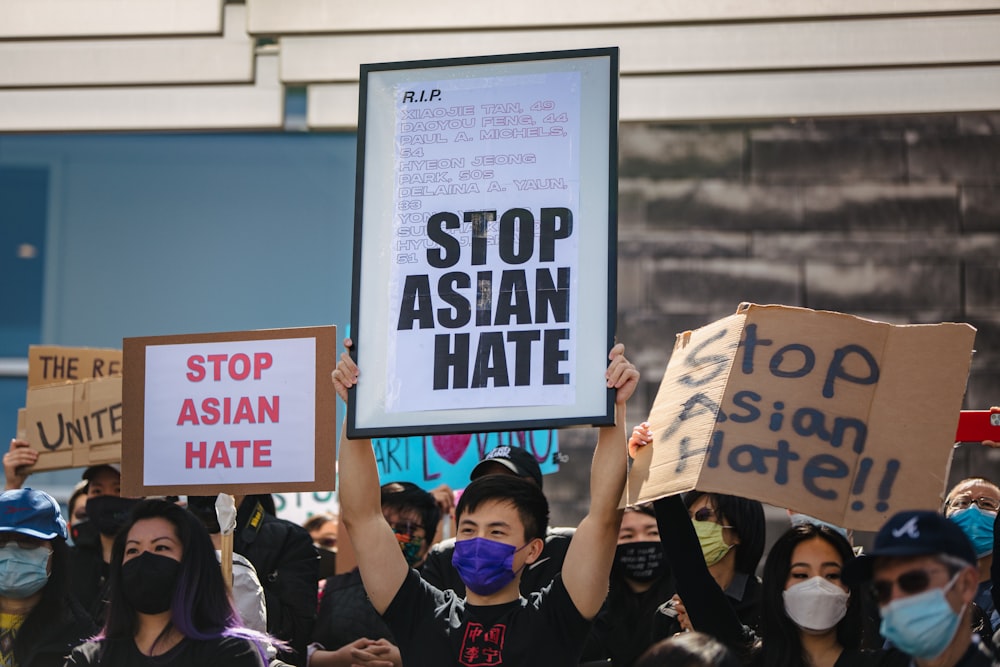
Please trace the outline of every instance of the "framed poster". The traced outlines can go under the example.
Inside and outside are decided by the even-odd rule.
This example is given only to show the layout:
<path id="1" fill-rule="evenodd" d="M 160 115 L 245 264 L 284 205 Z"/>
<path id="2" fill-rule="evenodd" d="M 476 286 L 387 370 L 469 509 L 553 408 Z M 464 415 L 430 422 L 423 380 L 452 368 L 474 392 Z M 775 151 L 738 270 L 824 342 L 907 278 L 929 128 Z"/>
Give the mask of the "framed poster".
<path id="1" fill-rule="evenodd" d="M 279 491 L 330 491 L 334 489 L 336 452 L 335 391 L 330 378 L 336 362 L 336 328 L 331 326 L 220 333 L 124 338 L 122 494 L 132 496 L 190 494 L 200 495 L 269 493 Z"/>
<path id="2" fill-rule="evenodd" d="M 361 69 L 352 316 L 353 354 L 363 377 L 353 392 L 346 421 L 349 438 L 477 432 L 613 423 L 613 394 L 603 383 L 615 322 L 618 82 L 618 48 L 363 65 Z"/>

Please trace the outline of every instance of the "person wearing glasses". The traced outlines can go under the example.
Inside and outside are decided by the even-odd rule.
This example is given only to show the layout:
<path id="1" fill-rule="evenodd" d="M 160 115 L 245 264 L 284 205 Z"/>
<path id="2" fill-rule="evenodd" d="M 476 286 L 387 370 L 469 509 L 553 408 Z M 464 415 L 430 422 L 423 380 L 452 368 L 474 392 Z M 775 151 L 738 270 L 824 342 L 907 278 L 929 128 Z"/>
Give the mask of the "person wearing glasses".
<path id="1" fill-rule="evenodd" d="M 993 655 L 992 647 L 972 631 L 971 622 L 979 581 L 975 549 L 960 526 L 938 513 L 926 511 L 903 511 L 891 517 L 876 535 L 872 549 L 844 567 L 844 579 L 850 585 L 870 584 L 877 601 L 881 617 L 880 633 L 897 649 L 911 657 L 914 667 L 994 667 L 1000 664 Z"/>
<path id="2" fill-rule="evenodd" d="M 713 572 L 704 534 L 711 532 L 696 522 L 711 520 L 702 503 L 703 493 L 692 501 L 671 495 L 653 503 L 664 552 L 675 579 L 679 596 L 684 600 L 682 624 L 691 631 L 707 633 L 730 648 L 752 667 L 904 667 L 910 660 L 897 651 L 866 651 L 861 648 L 863 596 L 858 586 L 849 587 L 842 579 L 843 567 L 854 560 L 853 548 L 843 535 L 829 526 L 807 522 L 791 527 L 775 543 L 766 560 L 760 588 L 760 627 L 752 628 L 740 620 L 730 598 L 723 591 L 717 567 Z M 634 429 L 629 450 L 651 445 L 653 436 L 645 423 Z M 729 525 L 724 513 L 721 526 Z M 714 505 L 717 514 L 722 512 L 720 505 Z"/>
<path id="3" fill-rule="evenodd" d="M 401 667 L 401 658 L 391 630 L 369 601 L 361 577 L 358 567 L 349 572 L 329 577 L 326 581 L 313 634 L 313 642 L 309 648 L 308 667 L 337 667 L 373 663 Z M 419 568 L 426 557 L 441 517 L 439 507 L 433 495 L 410 482 L 391 482 L 381 486 L 380 492 L 382 515 L 391 528 L 409 568 Z"/>
<path id="4" fill-rule="evenodd" d="M 1000 507 L 1000 488 L 988 479 L 978 477 L 961 480 L 947 494 L 944 506 L 944 515 L 958 525 L 970 540 L 976 553 L 980 581 L 975 603 L 983 612 L 993 630 L 1000 628 L 1000 613 L 997 612 L 993 597 L 993 588 L 991 574 L 994 546 L 994 526 Z"/>
<path id="5" fill-rule="evenodd" d="M 695 490 L 685 495 L 683 501 L 695 530 L 703 557 L 714 580 L 725 593 L 727 599 L 742 623 L 752 629 L 759 625 L 761 582 L 755 573 L 764 551 L 766 525 L 761 502 L 740 497 L 715 493 L 706 493 Z M 672 601 L 680 629 L 687 631 L 692 630 L 682 595 L 677 595 Z"/>

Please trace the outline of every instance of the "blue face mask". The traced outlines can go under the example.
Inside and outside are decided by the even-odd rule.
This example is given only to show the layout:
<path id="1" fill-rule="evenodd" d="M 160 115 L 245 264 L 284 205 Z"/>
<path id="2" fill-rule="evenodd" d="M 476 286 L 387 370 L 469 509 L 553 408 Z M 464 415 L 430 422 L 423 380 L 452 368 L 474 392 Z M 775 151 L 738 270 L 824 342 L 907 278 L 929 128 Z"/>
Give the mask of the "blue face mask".
<path id="1" fill-rule="evenodd" d="M 937 657 L 946 649 L 957 631 L 961 618 L 961 614 L 953 611 L 945 595 L 952 587 L 961 573 L 957 573 L 944 588 L 934 588 L 915 595 L 895 600 L 880 609 L 881 618 L 880 633 L 895 646 L 912 657 L 925 660 Z"/>
<path id="2" fill-rule="evenodd" d="M 948 517 L 952 521 L 957 524 L 971 541 L 976 553 L 977 558 L 981 558 L 993 552 L 994 546 L 994 523 L 997 513 L 981 510 L 976 504 L 969 507 L 955 512 Z"/>
<path id="3" fill-rule="evenodd" d="M 32 596 L 43 588 L 48 580 L 47 566 L 51 552 L 48 548 L 40 546 L 29 550 L 13 543 L 0 548 L 0 592 L 3 596 L 15 599 L 22 599 Z"/>
<path id="4" fill-rule="evenodd" d="M 511 582 L 516 576 L 513 566 L 514 556 L 519 549 L 501 542 L 478 537 L 456 541 L 452 562 L 465 586 L 476 594 L 486 596 L 495 593 Z"/>

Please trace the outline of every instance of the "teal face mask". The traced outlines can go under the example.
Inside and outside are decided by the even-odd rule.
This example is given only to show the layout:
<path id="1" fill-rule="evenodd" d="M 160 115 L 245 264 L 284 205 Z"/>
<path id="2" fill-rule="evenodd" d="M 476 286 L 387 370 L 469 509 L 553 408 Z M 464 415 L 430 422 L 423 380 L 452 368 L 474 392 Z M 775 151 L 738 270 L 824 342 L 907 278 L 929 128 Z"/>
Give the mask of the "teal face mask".
<path id="1" fill-rule="evenodd" d="M 913 657 L 924 660 L 936 657 L 943 653 L 955 635 L 961 619 L 961 613 L 953 611 L 945 595 L 952 588 L 960 573 L 956 574 L 944 588 L 935 588 L 907 597 L 895 600 L 880 609 L 881 618 L 880 633 L 896 647 Z"/>
<path id="2" fill-rule="evenodd" d="M 953 522 L 957 524 L 971 541 L 976 553 L 977 558 L 981 558 L 993 552 L 994 546 L 994 523 L 997 513 L 981 510 L 976 504 L 969 507 L 955 512 L 948 517 Z"/>
<path id="3" fill-rule="evenodd" d="M 0 592 L 6 597 L 17 599 L 30 597 L 42 589 L 48 581 L 48 574 L 47 569 L 49 557 L 51 553 L 48 548 L 42 547 L 28 549 L 12 543 L 0 548 Z"/>
<path id="4" fill-rule="evenodd" d="M 411 567 L 415 567 L 422 560 L 421 549 L 424 542 L 423 538 L 414 536 L 409 532 L 397 531 L 393 530 L 407 564 Z"/>

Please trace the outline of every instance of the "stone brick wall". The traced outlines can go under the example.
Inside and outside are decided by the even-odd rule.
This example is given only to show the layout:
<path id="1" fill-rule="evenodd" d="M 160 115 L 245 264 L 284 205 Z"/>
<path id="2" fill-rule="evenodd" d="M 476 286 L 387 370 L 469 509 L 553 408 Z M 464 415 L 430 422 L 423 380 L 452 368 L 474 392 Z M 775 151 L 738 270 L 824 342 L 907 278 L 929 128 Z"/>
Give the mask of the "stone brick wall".
<path id="1" fill-rule="evenodd" d="M 629 416 L 629 427 L 644 418 L 651 406 L 677 332 L 698 327 L 733 312 L 740 302 L 774 303 L 845 312 L 894 323 L 968 322 L 979 329 L 965 407 L 977 410 L 1000 404 L 1000 113 L 701 125 L 623 124 L 620 129 L 618 335 L 643 373 L 643 383 Z M 555 524 L 574 524 L 585 514 L 589 458 L 596 438 L 588 428 L 562 432 L 561 448 L 571 458 L 547 486 Z M 952 467 L 952 479 L 982 473 L 1000 479 L 1000 455 L 967 446 L 959 449 Z"/>

